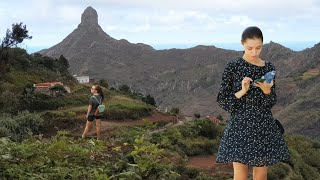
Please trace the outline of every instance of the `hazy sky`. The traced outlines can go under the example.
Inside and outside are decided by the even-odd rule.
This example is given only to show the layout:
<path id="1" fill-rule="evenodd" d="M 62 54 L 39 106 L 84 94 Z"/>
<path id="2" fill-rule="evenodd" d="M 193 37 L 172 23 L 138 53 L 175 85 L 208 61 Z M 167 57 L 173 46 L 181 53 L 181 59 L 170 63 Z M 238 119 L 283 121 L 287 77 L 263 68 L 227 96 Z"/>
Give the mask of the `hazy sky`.
<path id="1" fill-rule="evenodd" d="M 266 1 L 260 0 L 144 0 L 30 0 L 26 1 L 16 0 L 0 1 L 0 38 L 4 36 L 7 28 L 11 28 L 11 24 L 17 22 L 23 22 L 33 37 L 32 40 L 25 41 L 24 46 L 30 48 L 38 47 L 47 48 L 52 46 L 60 42 L 77 27 L 81 20 L 81 15 L 87 6 L 91 6 L 98 11 L 99 24 L 105 32 L 116 39 L 126 39 L 131 42 L 136 43 L 140 42 L 152 45 L 171 44 L 208 44 L 212 45 L 222 43 L 236 43 L 240 42 L 240 36 L 245 27 L 254 25 L 260 27 L 264 33 L 265 43 L 272 41 L 277 42 L 295 42 L 303 41 L 320 42 L 320 0 L 270 0 Z"/>

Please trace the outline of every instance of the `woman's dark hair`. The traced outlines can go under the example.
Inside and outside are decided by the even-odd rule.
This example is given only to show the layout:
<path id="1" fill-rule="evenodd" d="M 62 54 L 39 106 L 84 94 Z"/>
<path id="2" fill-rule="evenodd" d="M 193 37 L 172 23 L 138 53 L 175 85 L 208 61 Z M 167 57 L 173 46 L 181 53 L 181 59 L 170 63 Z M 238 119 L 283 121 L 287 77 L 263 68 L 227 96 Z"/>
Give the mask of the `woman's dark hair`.
<path id="1" fill-rule="evenodd" d="M 104 99 L 104 95 L 102 89 L 99 85 L 94 85 L 95 90 L 96 89 L 98 94 L 102 97 L 102 102 Z"/>
<path id="2" fill-rule="evenodd" d="M 252 27 L 248 27 L 243 31 L 241 41 L 243 43 L 248 39 L 252 39 L 257 38 L 262 40 L 263 43 L 263 36 L 262 32 L 259 28 L 255 26 L 250 26 Z"/>

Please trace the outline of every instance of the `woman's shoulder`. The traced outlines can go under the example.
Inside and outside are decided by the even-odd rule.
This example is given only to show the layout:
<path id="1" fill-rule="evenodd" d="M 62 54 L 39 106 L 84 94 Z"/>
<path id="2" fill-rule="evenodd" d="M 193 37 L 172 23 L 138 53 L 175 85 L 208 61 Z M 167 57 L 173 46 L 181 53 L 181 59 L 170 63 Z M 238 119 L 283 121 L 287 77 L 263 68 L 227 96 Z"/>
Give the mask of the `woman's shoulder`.
<path id="1" fill-rule="evenodd" d="M 228 62 L 230 63 L 227 64 L 236 64 L 241 63 L 241 58 L 238 58 L 234 59 Z"/>
<path id="2" fill-rule="evenodd" d="M 102 97 L 99 95 L 93 95 L 89 98 L 92 99 L 98 99 Z"/>
<path id="3" fill-rule="evenodd" d="M 241 66 L 242 60 L 241 62 L 241 58 L 237 58 L 239 59 L 235 59 L 228 62 L 226 66 L 227 69 L 234 69 L 234 68 L 239 66 L 240 64 Z"/>
<path id="4" fill-rule="evenodd" d="M 100 94 L 98 95 L 94 95 L 96 99 L 100 100 L 98 101 L 103 101 L 104 100 L 102 96 Z"/>
<path id="5" fill-rule="evenodd" d="M 102 98 L 102 96 L 100 95 L 92 95 L 91 98 L 98 99 Z"/>

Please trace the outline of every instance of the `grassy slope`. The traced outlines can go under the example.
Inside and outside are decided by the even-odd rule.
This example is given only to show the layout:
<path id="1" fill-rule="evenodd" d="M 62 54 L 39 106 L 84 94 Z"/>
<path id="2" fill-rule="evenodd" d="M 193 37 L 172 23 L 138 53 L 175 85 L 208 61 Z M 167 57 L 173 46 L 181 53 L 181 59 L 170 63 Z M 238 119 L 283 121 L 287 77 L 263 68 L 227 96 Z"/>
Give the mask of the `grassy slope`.
<path id="1" fill-rule="evenodd" d="M 296 133 L 306 135 L 313 137 L 320 137 L 320 92 L 320 73 L 319 71 L 320 67 L 315 67 L 312 71 L 308 70 L 303 71 L 299 74 L 292 77 L 287 78 L 284 83 L 286 83 L 288 88 L 286 93 L 291 102 L 280 110 L 276 115 L 283 123 L 289 133 Z"/>

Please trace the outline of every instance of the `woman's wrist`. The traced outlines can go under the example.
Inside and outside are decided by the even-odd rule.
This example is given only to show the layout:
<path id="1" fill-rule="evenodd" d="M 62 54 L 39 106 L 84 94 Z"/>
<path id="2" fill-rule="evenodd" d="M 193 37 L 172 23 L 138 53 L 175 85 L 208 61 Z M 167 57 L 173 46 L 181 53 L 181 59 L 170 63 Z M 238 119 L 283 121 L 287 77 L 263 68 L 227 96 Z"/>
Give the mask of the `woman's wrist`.
<path id="1" fill-rule="evenodd" d="M 268 95 L 269 94 L 271 93 L 271 89 L 264 89 L 266 90 L 262 90 L 264 94 Z"/>
<path id="2" fill-rule="evenodd" d="M 241 90 L 235 93 L 236 98 L 239 99 L 243 96 L 244 96 L 246 92 L 242 89 Z"/>

